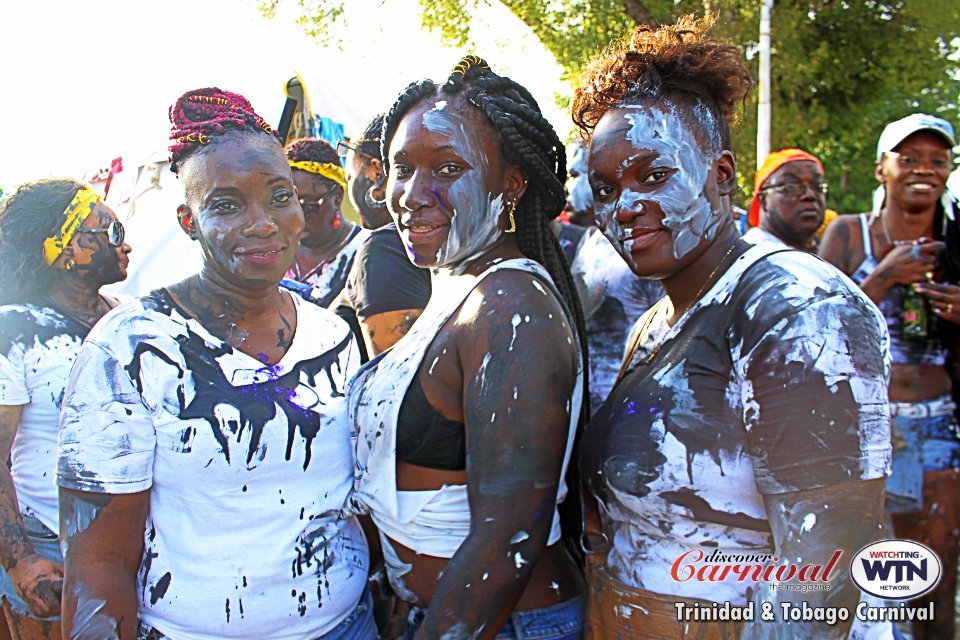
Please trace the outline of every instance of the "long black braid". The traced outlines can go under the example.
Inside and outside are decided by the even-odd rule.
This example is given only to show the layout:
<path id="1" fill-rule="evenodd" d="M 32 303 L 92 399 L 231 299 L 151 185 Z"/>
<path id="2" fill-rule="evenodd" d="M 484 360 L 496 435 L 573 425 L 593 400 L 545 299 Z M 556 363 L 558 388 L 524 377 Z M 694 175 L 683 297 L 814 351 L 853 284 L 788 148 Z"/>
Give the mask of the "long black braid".
<path id="1" fill-rule="evenodd" d="M 584 368 L 583 399 L 576 441 L 589 415 L 588 352 L 585 319 L 570 270 L 549 224 L 562 210 L 566 201 L 564 185 L 567 176 L 565 147 L 550 124 L 544 117 L 537 102 L 525 87 L 508 78 L 496 75 L 482 58 L 466 55 L 457 65 L 445 83 L 439 87 L 432 80 L 423 80 L 410 84 L 400 95 L 386 116 L 381 141 L 381 152 L 385 173 L 389 173 L 388 148 L 403 116 L 421 99 L 436 95 L 438 91 L 451 95 L 459 95 L 482 111 L 499 134 L 501 154 L 506 161 L 522 169 L 528 179 L 527 190 L 517 203 L 515 212 L 518 246 L 524 255 L 543 265 L 552 278 L 576 325 Z M 569 535 L 579 529 L 578 500 L 565 500 L 564 523 Z M 574 495 L 579 486 L 576 480 L 574 463 L 566 481 Z"/>
<path id="2" fill-rule="evenodd" d="M 937 204 L 934 222 L 934 239 L 945 241 L 946 247 L 939 257 L 940 281 L 952 284 L 960 284 L 960 203 L 955 203 L 951 201 L 946 205 L 952 208 L 953 216 L 947 215 L 943 201 Z M 937 326 L 944 345 L 952 354 L 960 341 L 960 329 L 957 325 L 942 318 L 937 318 Z"/>

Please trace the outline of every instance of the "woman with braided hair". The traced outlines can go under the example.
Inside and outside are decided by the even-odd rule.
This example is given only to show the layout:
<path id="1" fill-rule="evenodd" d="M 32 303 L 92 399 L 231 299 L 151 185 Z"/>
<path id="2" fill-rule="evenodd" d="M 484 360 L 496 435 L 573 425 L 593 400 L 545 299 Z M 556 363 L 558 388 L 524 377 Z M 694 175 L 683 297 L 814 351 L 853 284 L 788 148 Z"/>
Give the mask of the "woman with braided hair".
<path id="1" fill-rule="evenodd" d="M 738 48 L 708 37 L 709 24 L 689 17 L 657 29 L 642 27 L 589 62 L 574 96 L 573 118 L 590 142 L 589 166 L 598 224 L 636 275 L 659 280 L 667 296 L 638 320 L 628 340 L 628 351 L 617 383 L 585 431 L 579 466 L 589 493 L 585 496 L 590 590 L 589 635 L 595 638 L 846 638 L 860 593 L 849 578 L 848 557 L 878 537 L 890 453 L 885 326 L 874 305 L 847 279 L 816 257 L 791 249 L 748 244 L 741 239 L 729 209 L 736 168 L 728 122 L 753 84 Z M 827 590 L 777 590 L 753 579 L 719 578 L 707 568 L 730 566 L 722 560 L 706 565 L 712 552 L 748 557 L 746 564 L 777 565 L 809 577 L 814 569 Z M 847 617 L 838 622 L 783 622 L 782 605 L 803 602 L 809 606 L 846 607 Z M 732 621 L 710 621 L 693 613 L 697 606 L 723 602 L 734 607 Z M 757 612 L 752 621 L 738 621 L 736 608 L 750 606 Z M 762 611 L 775 611 L 775 621 L 763 621 Z"/>
<path id="2" fill-rule="evenodd" d="M 292 173 L 278 138 L 242 96 L 210 87 L 185 93 L 171 109 L 171 166 L 184 185 L 184 203 L 177 208 L 180 228 L 200 245 L 203 261 L 200 273 L 129 303 L 102 319 L 83 344 L 66 391 L 61 419 L 58 476 L 66 568 L 63 595 L 64 636 L 79 640 L 189 638 L 372 640 L 377 636 L 367 592 L 368 548 L 357 518 L 342 515 L 353 478 L 354 459 L 346 411 L 345 386 L 360 362 L 348 325 L 332 314 L 277 287 L 294 260 L 304 221 Z"/>
<path id="3" fill-rule="evenodd" d="M 406 336 L 360 371 L 350 390 L 351 415 L 359 432 L 357 499 L 379 529 L 388 577 L 397 595 L 411 604 L 406 638 L 578 638 L 582 636 L 583 588 L 577 567 L 561 543 L 557 505 L 568 493 L 564 480 L 581 411 L 584 384 L 583 321 L 570 274 L 548 224 L 564 207 L 565 149 L 526 88 L 493 73 L 483 60 L 472 56 L 463 59 L 443 86 L 427 80 L 409 85 L 386 116 L 381 152 L 387 173 L 387 203 L 412 262 L 433 269 L 433 293 L 426 309 Z"/>

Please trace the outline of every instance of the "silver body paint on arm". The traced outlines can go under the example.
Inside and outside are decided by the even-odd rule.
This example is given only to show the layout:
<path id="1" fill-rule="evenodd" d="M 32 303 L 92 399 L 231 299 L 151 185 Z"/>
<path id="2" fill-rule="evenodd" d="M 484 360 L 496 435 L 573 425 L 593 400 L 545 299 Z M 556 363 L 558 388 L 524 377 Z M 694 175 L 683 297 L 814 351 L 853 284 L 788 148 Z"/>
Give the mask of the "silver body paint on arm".
<path id="1" fill-rule="evenodd" d="M 76 607 L 70 635 L 71 640 L 118 640 L 116 620 L 102 612 L 107 601 L 90 594 L 81 582 L 75 589 Z"/>

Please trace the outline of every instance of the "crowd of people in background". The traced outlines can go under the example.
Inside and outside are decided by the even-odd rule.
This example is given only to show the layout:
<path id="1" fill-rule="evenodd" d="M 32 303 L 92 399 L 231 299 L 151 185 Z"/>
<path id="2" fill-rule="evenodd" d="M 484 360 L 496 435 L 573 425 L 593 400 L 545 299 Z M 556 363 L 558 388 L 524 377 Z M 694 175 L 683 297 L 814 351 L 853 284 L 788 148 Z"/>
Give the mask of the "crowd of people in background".
<path id="1" fill-rule="evenodd" d="M 960 388 L 960 205 L 947 187 L 957 139 L 949 121 L 916 113 L 885 125 L 877 145 L 873 209 L 865 213 L 831 211 L 821 159 L 799 147 L 774 151 L 757 170 L 744 235 L 734 206 L 738 169 L 730 128 L 754 83 L 739 48 L 709 36 L 710 21 L 687 17 L 670 26 L 638 28 L 587 63 L 570 106 L 579 137 L 565 146 L 529 91 L 476 56 L 465 56 L 442 81 L 415 81 L 350 140 L 284 140 L 242 95 L 211 87 L 187 91 L 170 108 L 170 167 L 183 187 L 182 203 L 168 221 L 196 244 L 203 260 L 198 274 L 126 300 L 100 292 L 126 277 L 132 254 L 121 220 L 94 189 L 72 179 L 44 179 L 20 186 L 0 207 L 0 475 L 0 589 L 10 638 L 79 640 L 259 638 L 318 640 L 426 639 L 953 638 L 960 525 L 960 433 L 954 396 Z M 763 588 L 756 580 L 678 581 L 670 572 L 678 558 L 697 550 L 777 556 L 797 565 L 824 564 L 839 550 L 847 559 L 870 542 L 897 537 L 923 542 L 944 565 L 941 583 L 923 598 L 935 605 L 936 619 L 894 624 L 888 620 L 679 620 L 678 609 L 720 603 L 742 610 L 793 603 L 853 610 L 865 598 L 843 561 L 816 591 Z M 345 197 L 360 220 L 344 216 Z"/>

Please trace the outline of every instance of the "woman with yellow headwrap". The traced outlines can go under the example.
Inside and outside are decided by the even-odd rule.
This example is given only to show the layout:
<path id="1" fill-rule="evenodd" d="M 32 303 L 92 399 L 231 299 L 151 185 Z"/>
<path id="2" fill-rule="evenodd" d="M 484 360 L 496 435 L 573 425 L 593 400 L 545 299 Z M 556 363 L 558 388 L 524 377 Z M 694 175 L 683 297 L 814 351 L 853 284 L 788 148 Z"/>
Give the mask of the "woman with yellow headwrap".
<path id="1" fill-rule="evenodd" d="M 60 405 L 68 376 L 83 339 L 98 319 L 118 303 L 114 298 L 98 293 L 101 286 L 125 279 L 130 247 L 124 243 L 124 228 L 98 194 L 73 179 L 40 180 L 20 187 L 0 209 L 0 415 L 0 455 L 12 465 L 0 465 L 0 563 L 5 571 L 0 576 L 5 612 L 14 638 L 59 637 L 60 596 L 63 575 L 62 558 L 58 544 L 58 495 L 53 470 L 56 465 L 57 430 Z"/>
<path id="2" fill-rule="evenodd" d="M 287 144 L 285 151 L 291 166 L 305 222 L 296 259 L 286 276 L 285 285 L 289 279 L 307 285 L 311 288 L 305 297 L 326 308 L 343 289 L 357 251 L 368 232 L 344 218 L 341 213 L 346 177 L 336 150 L 320 138 L 301 138 Z"/>

